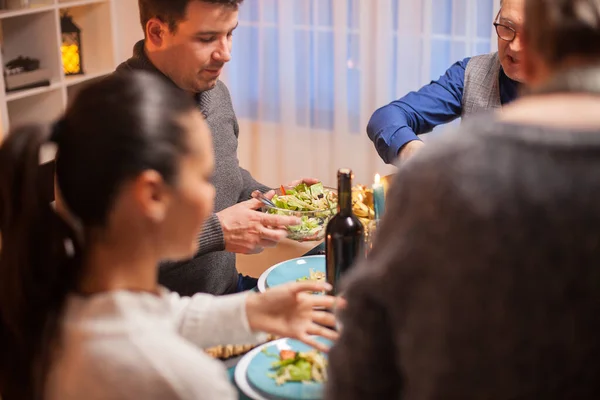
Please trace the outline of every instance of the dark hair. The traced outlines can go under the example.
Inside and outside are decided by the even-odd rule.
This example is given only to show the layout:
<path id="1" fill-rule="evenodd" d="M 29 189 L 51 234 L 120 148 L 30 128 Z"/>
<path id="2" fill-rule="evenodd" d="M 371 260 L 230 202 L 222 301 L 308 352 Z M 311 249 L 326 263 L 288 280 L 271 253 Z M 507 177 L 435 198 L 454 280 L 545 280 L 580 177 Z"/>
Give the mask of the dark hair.
<path id="1" fill-rule="evenodd" d="M 217 4 L 237 9 L 244 0 L 138 0 L 140 15 L 140 20 L 142 27 L 145 33 L 146 25 L 150 19 L 157 18 L 164 23 L 167 23 L 171 32 L 175 32 L 177 28 L 177 24 L 185 18 L 187 5 L 193 1 L 201 1 L 206 3 Z"/>
<path id="2" fill-rule="evenodd" d="M 572 57 L 594 59 L 600 58 L 600 3 L 596 0 L 528 0 L 526 4 L 524 32 L 529 46 L 535 51 L 550 65 L 560 65 L 562 61 Z"/>
<path id="3" fill-rule="evenodd" d="M 142 72 L 127 73 L 111 76 L 83 88 L 54 130 L 41 126 L 22 127 L 10 133 L 0 148 L 0 331 L 0 392 L 5 400 L 42 398 L 46 375 L 52 359 L 52 350 L 57 347 L 61 315 L 67 295 L 77 289 L 81 271 L 81 253 L 75 233 L 54 211 L 41 190 L 39 159 L 40 148 L 51 139 L 57 143 L 56 180 L 62 199 L 70 212 L 86 230 L 104 225 L 120 186 L 145 170 L 156 170 L 168 183 L 176 182 L 179 158 L 188 151 L 185 128 L 181 125 L 179 117 L 196 109 L 192 99 L 164 80 Z"/>

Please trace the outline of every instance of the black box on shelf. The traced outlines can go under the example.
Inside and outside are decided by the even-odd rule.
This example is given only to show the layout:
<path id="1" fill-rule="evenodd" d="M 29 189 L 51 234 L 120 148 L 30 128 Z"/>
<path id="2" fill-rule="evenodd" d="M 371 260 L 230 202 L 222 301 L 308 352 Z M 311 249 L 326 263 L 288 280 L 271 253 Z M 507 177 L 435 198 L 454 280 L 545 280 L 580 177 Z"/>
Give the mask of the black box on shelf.
<path id="1" fill-rule="evenodd" d="M 38 69 L 33 71 L 21 72 L 17 74 L 6 75 L 5 80 L 6 92 L 44 86 L 50 86 L 51 72 L 46 69 Z"/>

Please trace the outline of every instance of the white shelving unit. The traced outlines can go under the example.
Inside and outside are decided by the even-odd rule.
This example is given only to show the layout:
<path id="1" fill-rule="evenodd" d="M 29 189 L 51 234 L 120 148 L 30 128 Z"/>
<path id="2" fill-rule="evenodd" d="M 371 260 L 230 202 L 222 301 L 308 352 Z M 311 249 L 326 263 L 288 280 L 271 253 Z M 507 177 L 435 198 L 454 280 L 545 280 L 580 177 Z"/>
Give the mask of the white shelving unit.
<path id="1" fill-rule="evenodd" d="M 0 11 L 0 39 L 1 47 L 0 62 L 3 66 L 9 61 L 21 56 L 39 59 L 42 67 L 50 70 L 52 74 L 50 86 L 23 90 L 6 93 L 4 79 L 0 79 L 0 142 L 12 126 L 29 122 L 48 122 L 53 120 L 63 111 L 74 95 L 81 87 L 90 81 L 111 73 L 118 65 L 118 51 L 115 2 L 124 0 L 33 0 L 31 7 L 23 9 Z M 60 47 L 61 43 L 60 16 L 64 9 L 68 11 L 82 31 L 82 56 L 84 75 L 65 76 L 63 72 Z"/>

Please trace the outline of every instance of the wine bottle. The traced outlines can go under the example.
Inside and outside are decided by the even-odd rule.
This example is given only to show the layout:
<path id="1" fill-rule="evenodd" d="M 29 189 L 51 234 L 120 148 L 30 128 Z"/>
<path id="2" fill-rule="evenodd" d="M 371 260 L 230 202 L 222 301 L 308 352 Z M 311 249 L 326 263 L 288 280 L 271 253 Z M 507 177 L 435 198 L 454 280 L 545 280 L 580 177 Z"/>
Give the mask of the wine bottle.
<path id="1" fill-rule="evenodd" d="M 326 274 L 327 282 L 333 286 L 334 294 L 338 294 L 339 288 L 338 287 L 340 278 L 355 264 L 360 253 L 364 239 L 364 227 L 358 218 L 353 214 L 352 207 L 352 171 L 348 169 L 340 169 L 338 172 L 338 212 L 329 222 L 326 229 L 325 249 L 326 255 Z"/>

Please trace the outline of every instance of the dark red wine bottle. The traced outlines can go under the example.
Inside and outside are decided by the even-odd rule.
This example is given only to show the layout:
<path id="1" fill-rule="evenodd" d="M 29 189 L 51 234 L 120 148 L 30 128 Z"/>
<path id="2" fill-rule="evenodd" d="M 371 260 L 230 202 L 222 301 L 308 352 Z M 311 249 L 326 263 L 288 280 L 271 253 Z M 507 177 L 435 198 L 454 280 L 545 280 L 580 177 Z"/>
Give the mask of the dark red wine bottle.
<path id="1" fill-rule="evenodd" d="M 325 246 L 326 258 L 326 274 L 327 282 L 333 286 L 334 294 L 339 294 L 339 283 L 340 279 L 358 260 L 364 241 L 364 227 L 358 218 L 353 214 L 352 207 L 352 171 L 348 169 L 340 169 L 338 172 L 338 212 L 328 223 L 326 230 Z"/>

